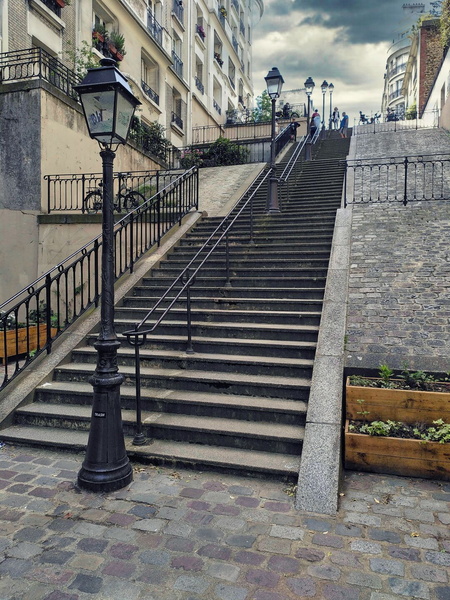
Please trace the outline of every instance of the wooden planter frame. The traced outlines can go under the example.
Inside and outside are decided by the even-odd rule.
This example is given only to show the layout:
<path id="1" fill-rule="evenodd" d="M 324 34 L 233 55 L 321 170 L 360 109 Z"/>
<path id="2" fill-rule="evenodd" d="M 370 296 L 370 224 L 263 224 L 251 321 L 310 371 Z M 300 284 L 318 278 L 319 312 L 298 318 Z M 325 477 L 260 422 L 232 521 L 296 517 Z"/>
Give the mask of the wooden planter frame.
<path id="1" fill-rule="evenodd" d="M 450 481 L 450 443 L 426 442 L 419 440 L 366 435 L 348 431 L 349 420 L 363 421 L 388 420 L 401 421 L 408 424 L 423 423 L 429 425 L 435 420 L 442 419 L 446 422 L 450 423 L 450 393 L 365 387 L 351 385 L 347 378 L 346 393 L 345 455 L 345 469 L 436 479 Z"/>
<path id="2" fill-rule="evenodd" d="M 372 472 L 450 481 L 450 443 L 424 442 L 420 440 L 373 436 L 350 432 L 348 430 L 349 421 L 347 419 L 345 427 L 345 468 L 352 470 L 359 470 Z"/>
<path id="3" fill-rule="evenodd" d="M 47 343 L 47 326 L 44 324 L 39 326 L 35 325 L 29 326 L 27 331 L 26 327 L 17 330 L 17 341 L 16 338 L 16 329 L 6 331 L 6 345 L 4 335 L 0 331 L 0 358 L 4 362 L 15 357 L 35 350 L 39 347 L 41 348 Z M 54 337 L 57 332 L 57 328 L 51 328 L 51 336 Z"/>

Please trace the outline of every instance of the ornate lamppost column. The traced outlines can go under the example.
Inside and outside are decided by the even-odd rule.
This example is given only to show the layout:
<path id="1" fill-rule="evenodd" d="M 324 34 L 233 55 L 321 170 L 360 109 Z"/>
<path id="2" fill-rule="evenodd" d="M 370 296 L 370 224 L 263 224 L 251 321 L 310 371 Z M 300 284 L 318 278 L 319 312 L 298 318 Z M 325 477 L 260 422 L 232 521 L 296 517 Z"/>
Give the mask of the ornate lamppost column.
<path id="1" fill-rule="evenodd" d="M 276 176 L 276 159 L 275 136 L 275 106 L 277 98 L 280 96 L 284 80 L 277 67 L 273 67 L 269 72 L 265 78 L 268 94 L 271 99 L 272 104 L 271 111 L 271 146 L 270 165 L 271 173 L 270 177 L 267 207 L 267 213 L 280 213 L 278 195 L 278 180 Z"/>
<path id="2" fill-rule="evenodd" d="M 308 77 L 304 84 L 307 96 L 307 139 L 305 147 L 305 160 L 311 160 L 312 150 L 311 145 L 312 147 L 312 142 L 310 132 L 310 115 L 311 95 L 315 86 L 315 84 L 312 78 Z"/>
<path id="3" fill-rule="evenodd" d="M 98 353 L 96 369 L 91 379 L 93 387 L 92 417 L 85 459 L 78 475 L 78 484 L 83 488 L 97 492 L 108 492 L 120 489 L 132 482 L 132 468 L 126 453 L 122 424 L 120 398 L 120 388 L 124 377 L 118 372 L 117 351 L 120 345 L 114 329 L 114 225 L 113 202 L 113 164 L 115 153 L 112 148 L 126 143 L 135 108 L 140 102 L 132 93 L 127 81 L 117 68 L 114 60 L 105 58 L 100 61 L 101 67 L 88 69 L 88 73 L 82 82 L 74 88 L 80 97 L 90 137 L 97 140 L 101 148 L 103 171 L 102 242 L 101 275 L 101 322 L 99 336 L 94 345 Z"/>

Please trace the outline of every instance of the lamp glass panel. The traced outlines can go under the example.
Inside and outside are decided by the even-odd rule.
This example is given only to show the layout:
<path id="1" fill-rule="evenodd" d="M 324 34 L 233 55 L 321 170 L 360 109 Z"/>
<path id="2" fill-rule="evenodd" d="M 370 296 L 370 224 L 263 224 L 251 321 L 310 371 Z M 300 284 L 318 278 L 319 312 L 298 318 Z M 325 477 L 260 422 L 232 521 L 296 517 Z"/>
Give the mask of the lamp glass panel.
<path id="1" fill-rule="evenodd" d="M 131 121 L 135 111 L 135 106 L 131 104 L 128 98 L 119 91 L 117 98 L 117 103 L 116 112 L 117 110 L 116 129 L 115 133 L 117 138 L 124 142 L 126 141 Z"/>
<path id="2" fill-rule="evenodd" d="M 114 125 L 114 110 L 115 90 L 108 90 L 102 91 L 89 92 L 82 94 L 81 98 L 83 105 L 89 130 L 91 136 L 101 142 L 110 143 Z"/>

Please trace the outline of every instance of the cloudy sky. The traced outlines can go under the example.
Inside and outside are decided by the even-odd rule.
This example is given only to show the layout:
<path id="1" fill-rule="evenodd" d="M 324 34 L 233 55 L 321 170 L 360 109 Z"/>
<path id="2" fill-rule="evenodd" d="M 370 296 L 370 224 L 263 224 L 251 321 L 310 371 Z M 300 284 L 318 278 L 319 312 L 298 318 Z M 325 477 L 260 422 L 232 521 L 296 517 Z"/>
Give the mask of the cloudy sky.
<path id="1" fill-rule="evenodd" d="M 256 97 L 265 89 L 264 77 L 272 66 L 278 67 L 285 81 L 284 90 L 302 88 L 305 80 L 311 75 L 316 85 L 312 98 L 315 105 L 321 113 L 323 100 L 320 85 L 325 80 L 334 84 L 333 104 L 349 114 L 351 124 L 361 111 L 367 115 L 380 111 L 384 74 L 388 49 L 401 33 L 406 31 L 421 15 L 405 11 L 402 6 L 407 0 L 264 0 L 264 15 L 254 30 L 253 45 L 253 77 Z M 325 114 L 329 114 L 329 96 L 327 92 Z M 430 2 L 424 0 L 426 12 L 430 9 Z M 418 4 L 420 0 L 415 0 L 410 4 Z"/>

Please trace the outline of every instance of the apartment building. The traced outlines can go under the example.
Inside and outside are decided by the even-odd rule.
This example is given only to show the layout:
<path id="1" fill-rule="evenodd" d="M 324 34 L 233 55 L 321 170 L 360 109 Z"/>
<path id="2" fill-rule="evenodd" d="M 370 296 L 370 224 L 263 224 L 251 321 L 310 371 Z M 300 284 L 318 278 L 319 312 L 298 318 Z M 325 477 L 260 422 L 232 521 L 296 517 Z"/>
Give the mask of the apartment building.
<path id="1" fill-rule="evenodd" d="M 252 32 L 263 14 L 264 0 L 0 0 L 0 170 L 0 250 L 2 274 L 1 302 L 42 273 L 42 253 L 53 233 L 44 233 L 38 217 L 46 212 L 47 194 L 44 177 L 49 174 L 73 174 L 99 172 L 101 168 L 97 145 L 89 138 L 80 105 L 72 87 L 78 82 L 76 73 L 106 56 L 113 57 L 128 80 L 133 93 L 142 102 L 136 114 L 142 132 L 157 123 L 172 146 L 180 149 L 192 143 L 192 127 L 226 124 L 227 112 L 253 106 L 252 65 Z M 129 144 L 117 153 L 115 168 L 122 171 L 158 169 L 167 167 L 164 156 L 155 155 L 144 147 Z M 93 236 L 93 232 L 85 226 L 78 229 L 69 242 L 79 247 Z M 27 260 L 24 264 L 21 250 L 27 247 Z"/>

